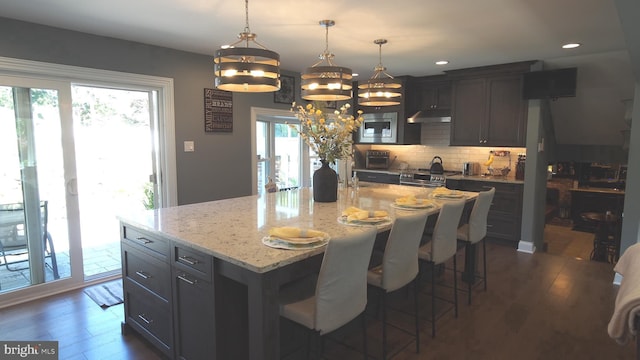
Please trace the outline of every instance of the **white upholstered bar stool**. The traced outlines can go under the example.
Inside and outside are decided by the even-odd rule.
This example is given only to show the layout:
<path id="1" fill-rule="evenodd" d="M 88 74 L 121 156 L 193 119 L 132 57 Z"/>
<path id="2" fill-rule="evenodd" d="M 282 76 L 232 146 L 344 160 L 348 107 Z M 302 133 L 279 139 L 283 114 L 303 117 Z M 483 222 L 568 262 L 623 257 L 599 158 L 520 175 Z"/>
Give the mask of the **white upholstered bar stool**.
<path id="1" fill-rule="evenodd" d="M 453 272 L 454 287 L 453 285 L 454 296 L 453 300 L 455 316 L 457 318 L 458 313 L 457 300 L 457 263 L 455 255 L 457 250 L 457 239 L 456 234 L 465 203 L 465 201 L 446 201 L 442 206 L 430 241 L 419 247 L 418 254 L 420 260 L 425 261 L 430 265 L 431 275 L 432 317 L 432 337 L 435 337 L 436 329 L 435 323 L 436 319 L 435 302 L 436 298 L 435 285 L 435 279 L 436 265 L 442 264 L 453 257 Z"/>
<path id="2" fill-rule="evenodd" d="M 386 360 L 387 352 L 387 346 L 386 298 L 387 294 L 404 287 L 413 281 L 415 286 L 414 290 L 415 306 L 415 324 L 416 352 L 419 352 L 419 330 L 417 278 L 419 268 L 417 252 L 427 219 L 427 212 L 420 212 L 407 216 L 401 216 L 396 218 L 388 237 L 382 260 L 382 264 L 369 270 L 367 278 L 369 285 L 379 290 L 382 310 L 382 358 Z"/>
<path id="3" fill-rule="evenodd" d="M 361 315 L 362 322 L 364 359 L 367 359 L 366 328 L 366 322 L 364 312 L 367 302 L 367 272 L 377 232 L 373 227 L 353 236 L 342 238 L 331 239 L 326 248 L 319 273 L 315 282 L 305 279 L 283 287 L 280 291 L 280 315 L 311 330 L 308 335 L 314 332 L 320 337 L 341 327 Z M 307 339 L 307 357 L 309 353 L 309 343 L 310 335 Z"/>
<path id="4" fill-rule="evenodd" d="M 468 223 L 461 226 L 457 229 L 457 240 L 465 244 L 465 251 L 468 251 L 471 246 L 481 241 L 483 245 L 483 275 L 481 279 L 484 283 L 484 291 L 487 290 L 486 246 L 485 239 L 487 231 L 487 219 L 489 210 L 495 194 L 495 187 L 487 191 L 480 192 L 477 197 L 469 217 Z M 471 298 L 473 281 L 468 278 L 468 304 L 471 305 Z M 470 270 L 475 272 L 475 269 Z"/>

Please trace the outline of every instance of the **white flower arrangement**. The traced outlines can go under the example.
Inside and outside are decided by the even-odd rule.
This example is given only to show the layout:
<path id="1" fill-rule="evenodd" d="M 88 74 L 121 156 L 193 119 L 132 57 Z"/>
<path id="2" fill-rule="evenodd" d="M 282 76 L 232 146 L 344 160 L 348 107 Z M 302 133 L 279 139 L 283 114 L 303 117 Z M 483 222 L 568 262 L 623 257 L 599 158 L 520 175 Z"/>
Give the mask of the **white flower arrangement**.
<path id="1" fill-rule="evenodd" d="M 316 105 L 311 103 L 305 106 L 299 105 L 297 107 L 294 101 L 291 110 L 299 120 L 301 124 L 299 128 L 292 124 L 288 124 L 299 133 L 301 137 L 320 158 L 323 162 L 334 163 L 338 159 L 348 158 L 351 154 L 350 146 L 353 142 L 352 135 L 363 123 L 362 110 L 357 110 L 357 117 L 347 113 L 350 107 L 348 103 L 342 106 L 332 114 L 328 114 Z"/>

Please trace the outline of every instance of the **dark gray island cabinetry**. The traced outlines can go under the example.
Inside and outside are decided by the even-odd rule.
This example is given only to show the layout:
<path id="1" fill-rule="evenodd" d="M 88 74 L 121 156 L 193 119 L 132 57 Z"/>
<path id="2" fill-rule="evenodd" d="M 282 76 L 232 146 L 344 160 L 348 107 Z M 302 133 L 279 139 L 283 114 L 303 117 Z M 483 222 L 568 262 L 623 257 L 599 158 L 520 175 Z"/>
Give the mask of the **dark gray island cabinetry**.
<path id="1" fill-rule="evenodd" d="M 170 257 L 170 246 L 169 241 L 131 227 L 122 225 L 120 229 L 121 233 L 121 252 L 122 258 L 124 303 L 125 319 L 123 325 L 123 334 L 127 333 L 129 329 L 135 330 L 169 357 L 173 359 L 173 326 L 171 312 L 172 305 Z"/>
<path id="2" fill-rule="evenodd" d="M 125 321 L 123 325 L 123 334 L 132 329 L 144 337 L 171 359 L 216 359 L 215 312 L 213 286 L 213 257 L 178 246 L 168 239 L 125 224 L 121 228 L 121 248 L 123 263 L 123 283 L 125 302 Z"/>
<path id="3" fill-rule="evenodd" d="M 173 310 L 175 337 L 176 358 L 192 360 L 201 359 L 215 359 L 217 350 L 216 346 L 215 307 L 213 276 L 213 257 L 190 249 L 175 245 L 172 252 L 173 302 Z"/>

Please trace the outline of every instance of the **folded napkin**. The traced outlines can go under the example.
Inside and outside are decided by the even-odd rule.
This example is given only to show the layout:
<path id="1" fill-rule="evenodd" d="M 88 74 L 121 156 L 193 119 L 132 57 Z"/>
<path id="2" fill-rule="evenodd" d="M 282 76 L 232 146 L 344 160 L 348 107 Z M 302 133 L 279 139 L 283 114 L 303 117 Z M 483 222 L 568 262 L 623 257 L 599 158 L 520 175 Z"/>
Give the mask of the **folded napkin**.
<path id="1" fill-rule="evenodd" d="M 285 239 L 298 238 L 320 238 L 326 234 L 323 232 L 311 229 L 303 229 L 295 227 L 277 227 L 269 229 L 269 235 L 273 237 Z"/>
<path id="2" fill-rule="evenodd" d="M 426 199 L 419 199 L 414 196 L 414 195 L 410 194 L 396 199 L 395 202 L 398 205 L 425 205 L 429 203 L 431 203 L 431 201 Z"/>
<path id="3" fill-rule="evenodd" d="M 434 189 L 433 188 L 432 194 L 435 195 L 448 195 L 456 192 L 444 187 L 438 187 Z"/>
<path id="4" fill-rule="evenodd" d="M 374 217 L 376 218 L 389 216 L 388 215 L 387 211 L 382 210 L 370 211 L 357 208 L 352 206 L 346 209 L 342 212 L 342 215 L 347 217 L 347 221 L 351 221 L 364 220 L 370 217 Z"/>

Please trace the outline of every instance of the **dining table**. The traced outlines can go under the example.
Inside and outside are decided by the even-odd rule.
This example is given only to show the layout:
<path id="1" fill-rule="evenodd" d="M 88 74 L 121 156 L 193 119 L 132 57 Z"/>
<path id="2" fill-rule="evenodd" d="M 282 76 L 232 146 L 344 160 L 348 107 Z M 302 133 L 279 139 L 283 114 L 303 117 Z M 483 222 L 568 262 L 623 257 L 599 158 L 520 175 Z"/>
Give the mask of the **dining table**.
<path id="1" fill-rule="evenodd" d="M 284 191 L 122 214 L 118 216 L 122 224 L 138 228 L 213 257 L 213 270 L 215 275 L 216 333 L 219 358 L 280 359 L 280 343 L 279 290 L 282 285 L 318 270 L 321 263 L 325 246 L 274 247 L 268 241 L 271 229 L 284 227 L 318 230 L 327 234 L 327 240 L 351 236 L 372 226 L 376 227 L 381 238 L 391 229 L 394 218 L 422 210 L 430 215 L 437 215 L 443 203 L 463 199 L 472 204 L 478 193 L 457 191 L 455 197 L 434 198 L 434 189 L 399 185 L 366 183 L 361 182 L 358 187 L 339 188 L 336 202 L 314 202 L 312 188 L 302 188 Z M 387 217 L 376 222 L 348 222 L 342 214 L 352 208 L 386 212 Z M 425 200 L 428 206 L 399 207 L 395 200 L 407 196 Z"/>

